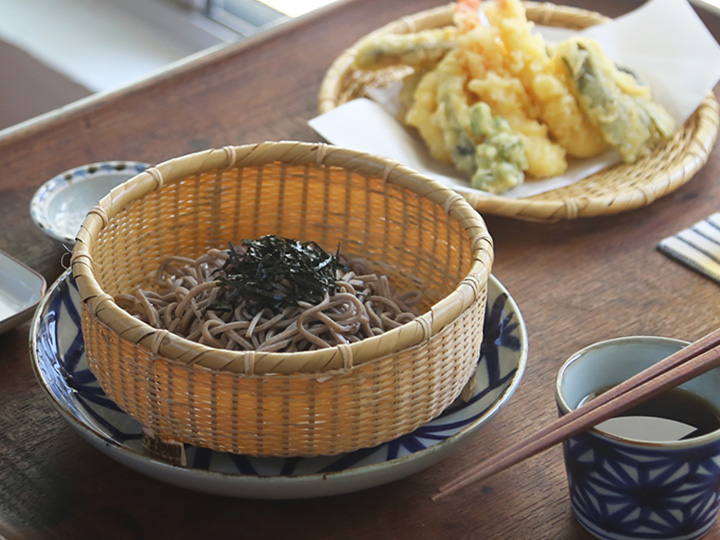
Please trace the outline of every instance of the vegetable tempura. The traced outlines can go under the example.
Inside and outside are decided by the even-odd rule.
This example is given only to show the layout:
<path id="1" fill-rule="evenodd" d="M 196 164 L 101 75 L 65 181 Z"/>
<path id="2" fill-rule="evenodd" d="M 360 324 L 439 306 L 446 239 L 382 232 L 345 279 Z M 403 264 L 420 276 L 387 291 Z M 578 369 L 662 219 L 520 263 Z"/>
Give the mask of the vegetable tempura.
<path id="1" fill-rule="evenodd" d="M 616 148 L 624 161 L 633 161 L 649 152 L 655 145 L 671 136 L 675 128 L 673 120 L 662 107 L 653 102 L 649 87 L 639 84 L 632 75 L 619 70 L 595 42 L 576 37 L 551 48 L 533 30 L 520 0 L 500 0 L 480 3 L 476 0 L 463 0 L 457 3 L 453 26 L 400 35 L 382 34 L 369 37 L 360 48 L 354 64 L 361 69 L 379 69 L 393 65 L 406 65 L 413 70 L 405 79 L 401 95 L 404 107 L 401 118 L 406 125 L 416 128 L 436 160 L 452 164 L 470 179 L 472 186 L 493 193 L 501 193 L 528 179 L 553 177 L 565 173 L 568 158 L 587 158 L 600 154 L 609 146 Z"/>

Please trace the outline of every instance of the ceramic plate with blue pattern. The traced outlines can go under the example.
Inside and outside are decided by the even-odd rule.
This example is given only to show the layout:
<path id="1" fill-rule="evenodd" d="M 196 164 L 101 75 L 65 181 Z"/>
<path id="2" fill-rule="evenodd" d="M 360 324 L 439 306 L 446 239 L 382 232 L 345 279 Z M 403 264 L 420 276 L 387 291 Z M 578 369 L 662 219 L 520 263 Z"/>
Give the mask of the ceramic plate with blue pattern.
<path id="1" fill-rule="evenodd" d="M 168 483 L 194 490 L 216 494 L 249 498 L 283 499 L 327 496 L 356 491 L 394 481 L 426 468 L 442 459 L 480 429 L 510 399 L 521 379 L 527 362 L 527 334 L 525 325 L 517 305 L 497 279 L 490 277 L 483 343 L 476 376 L 476 387 L 484 389 L 463 401 L 458 399 L 442 415 L 411 433 L 379 446 L 330 457 L 302 458 L 262 458 L 218 452 L 186 446 L 188 467 L 175 466 L 147 456 L 141 442 L 141 425 L 120 410 L 105 394 L 87 366 L 79 312 L 79 293 L 69 270 L 59 278 L 39 305 L 31 327 L 31 356 L 36 375 L 49 398 L 62 415 L 87 441 L 112 458 L 139 472 Z"/>
<path id="2" fill-rule="evenodd" d="M 68 246 L 74 245 L 76 235 L 87 213 L 108 193 L 115 187 L 144 171 L 150 165 L 132 161 L 105 161 L 81 166 L 61 173 L 44 183 L 36 192 L 31 201 L 30 210 L 31 217 L 38 228 L 51 238 Z"/>

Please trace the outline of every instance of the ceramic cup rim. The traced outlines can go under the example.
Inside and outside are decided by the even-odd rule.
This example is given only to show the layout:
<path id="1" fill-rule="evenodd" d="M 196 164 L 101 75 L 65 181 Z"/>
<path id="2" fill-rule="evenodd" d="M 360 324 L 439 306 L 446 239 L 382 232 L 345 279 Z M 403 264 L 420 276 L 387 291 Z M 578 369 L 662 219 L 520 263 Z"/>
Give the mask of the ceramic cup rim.
<path id="1" fill-rule="evenodd" d="M 556 377 L 555 388 L 555 395 L 557 404 L 563 415 L 573 410 L 566 401 L 563 391 L 565 381 L 569 368 L 587 354 L 601 348 L 609 348 L 621 346 L 633 343 L 652 342 L 665 345 L 678 346 L 678 350 L 690 344 L 688 341 L 658 336 L 643 335 L 613 338 L 593 343 L 572 354 L 561 366 Z M 651 448 L 661 450 L 677 450 L 702 446 L 720 439 L 720 429 L 701 436 L 679 441 L 649 441 L 620 436 L 604 432 L 591 427 L 587 432 L 604 439 L 636 447 Z"/>

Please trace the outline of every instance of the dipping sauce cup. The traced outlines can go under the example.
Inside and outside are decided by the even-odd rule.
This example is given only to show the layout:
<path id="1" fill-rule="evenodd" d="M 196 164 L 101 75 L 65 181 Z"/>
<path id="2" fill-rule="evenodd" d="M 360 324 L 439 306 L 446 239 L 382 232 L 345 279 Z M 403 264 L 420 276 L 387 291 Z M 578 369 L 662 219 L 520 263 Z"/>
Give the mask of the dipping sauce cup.
<path id="1" fill-rule="evenodd" d="M 688 540 L 702 537 L 710 530 L 716 519 L 720 502 L 720 430 L 682 439 L 668 431 L 667 440 L 641 440 L 640 429 L 630 433 L 634 436 L 609 434 L 596 427 L 564 441 L 563 447 L 572 508 L 577 520 L 594 536 L 604 539 Z M 594 344 L 578 352 L 565 362 L 558 374 L 556 382 L 556 398 L 560 416 L 576 409 L 585 400 L 627 379 L 685 346 L 688 342 L 658 337 L 637 336 L 609 340 Z M 720 369 L 714 369 L 680 386 L 701 398 L 720 411 Z M 656 433 L 653 439 L 664 439 Z"/>

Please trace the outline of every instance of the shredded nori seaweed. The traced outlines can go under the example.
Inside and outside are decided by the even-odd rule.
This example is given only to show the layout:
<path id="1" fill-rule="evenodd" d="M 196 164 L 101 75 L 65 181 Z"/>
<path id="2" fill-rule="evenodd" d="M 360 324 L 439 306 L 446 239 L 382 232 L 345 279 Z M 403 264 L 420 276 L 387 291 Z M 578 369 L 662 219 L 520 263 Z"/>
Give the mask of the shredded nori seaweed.
<path id="1" fill-rule="evenodd" d="M 338 262 L 337 254 L 329 254 L 314 242 L 306 242 L 270 235 L 258 239 L 242 240 L 244 251 L 237 251 L 231 242 L 229 245 L 229 257 L 223 266 L 216 271 L 219 275 L 217 281 L 220 288 L 218 300 L 209 308 L 218 311 L 233 311 L 243 300 L 254 313 L 266 308 L 277 314 L 287 306 L 294 306 L 303 301 L 316 305 L 321 302 L 326 292 L 333 293 L 335 288 L 336 271 L 343 266 Z"/>

